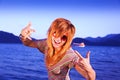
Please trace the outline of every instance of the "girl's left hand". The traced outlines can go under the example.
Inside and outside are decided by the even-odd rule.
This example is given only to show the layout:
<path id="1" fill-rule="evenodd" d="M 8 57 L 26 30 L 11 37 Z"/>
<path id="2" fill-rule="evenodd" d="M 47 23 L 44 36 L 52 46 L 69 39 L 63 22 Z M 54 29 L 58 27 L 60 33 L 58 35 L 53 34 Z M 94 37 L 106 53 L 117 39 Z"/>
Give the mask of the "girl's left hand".
<path id="1" fill-rule="evenodd" d="M 86 58 L 85 58 L 80 54 L 78 53 L 80 52 L 75 51 L 75 52 L 79 57 L 79 61 L 77 61 L 77 64 L 83 69 L 88 72 L 90 72 L 92 68 L 92 66 L 90 64 L 90 51 L 87 52 Z"/>

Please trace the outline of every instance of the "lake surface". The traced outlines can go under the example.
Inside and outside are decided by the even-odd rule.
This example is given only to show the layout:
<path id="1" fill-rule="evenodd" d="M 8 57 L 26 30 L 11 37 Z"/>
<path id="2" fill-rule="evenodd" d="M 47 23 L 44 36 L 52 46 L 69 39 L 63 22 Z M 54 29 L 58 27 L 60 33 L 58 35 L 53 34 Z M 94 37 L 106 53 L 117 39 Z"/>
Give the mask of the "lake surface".
<path id="1" fill-rule="evenodd" d="M 41 53 L 35 48 L 33 48 L 27 47 L 22 44 L 0 44 L 0 80 L 48 80 L 47 75 L 47 71 L 44 62 L 44 55 Z M 97 75 L 96 80 L 120 80 L 120 47 L 116 47 L 102 46 L 87 46 L 84 48 L 75 46 L 72 48 L 80 52 L 82 56 L 86 57 L 86 53 L 89 49 L 91 52 L 90 58 L 91 60 L 91 64 L 95 70 Z M 74 68 L 72 70 L 71 68 L 70 74 L 71 80 L 85 80 Z"/>

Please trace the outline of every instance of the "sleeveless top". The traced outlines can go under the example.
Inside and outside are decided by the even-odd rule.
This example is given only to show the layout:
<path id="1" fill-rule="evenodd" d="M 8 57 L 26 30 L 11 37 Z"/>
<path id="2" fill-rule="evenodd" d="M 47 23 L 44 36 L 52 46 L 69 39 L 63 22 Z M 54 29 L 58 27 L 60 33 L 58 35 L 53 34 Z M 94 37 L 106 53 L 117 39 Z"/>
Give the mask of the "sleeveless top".
<path id="1" fill-rule="evenodd" d="M 74 67 L 74 65 L 78 62 L 79 58 L 77 54 L 76 54 L 72 48 L 68 49 L 70 50 L 67 50 L 66 54 L 64 56 L 59 62 L 52 66 L 48 68 L 47 66 L 48 74 L 48 79 L 51 80 L 70 80 L 69 76 L 69 72 L 72 67 Z M 37 42 L 38 48 L 40 51 L 46 55 L 47 53 L 47 45 L 46 40 L 42 40 Z"/>

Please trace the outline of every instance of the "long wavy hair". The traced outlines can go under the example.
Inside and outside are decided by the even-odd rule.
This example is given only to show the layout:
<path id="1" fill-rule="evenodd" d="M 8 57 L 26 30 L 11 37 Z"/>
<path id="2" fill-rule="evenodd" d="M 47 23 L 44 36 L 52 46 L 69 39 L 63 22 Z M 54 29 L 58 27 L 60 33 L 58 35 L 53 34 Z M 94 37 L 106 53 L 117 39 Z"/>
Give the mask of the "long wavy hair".
<path id="1" fill-rule="evenodd" d="M 48 34 L 47 32 L 48 36 L 47 41 L 48 47 L 48 51 L 46 55 L 46 61 L 45 59 L 47 67 L 51 66 L 55 64 L 59 61 L 60 61 L 63 56 L 64 56 L 66 52 L 70 47 L 73 37 L 75 33 L 75 28 L 73 24 L 68 20 L 63 18 L 57 18 L 57 19 L 53 21 L 49 29 L 48 30 Z M 68 33 L 66 35 L 67 38 L 65 39 L 67 39 L 65 43 L 62 47 L 60 51 L 55 54 L 55 50 L 52 44 L 52 37 L 55 32 L 56 34 L 56 36 L 59 37 L 63 36 L 64 33 Z"/>

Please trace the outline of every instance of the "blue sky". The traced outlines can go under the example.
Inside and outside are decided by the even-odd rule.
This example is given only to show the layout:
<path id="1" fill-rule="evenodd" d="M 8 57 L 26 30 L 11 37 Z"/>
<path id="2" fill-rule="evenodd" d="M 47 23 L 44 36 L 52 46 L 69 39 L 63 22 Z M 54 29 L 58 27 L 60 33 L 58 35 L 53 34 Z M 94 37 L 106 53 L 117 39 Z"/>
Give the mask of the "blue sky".
<path id="1" fill-rule="evenodd" d="M 50 25 L 53 20 L 59 17 L 62 17 L 68 19 L 74 24 L 76 28 L 76 32 L 75 37 L 81 37 L 83 38 L 91 36 L 92 37 L 96 37 L 100 36 L 102 37 L 107 35 L 108 34 L 116 34 L 120 33 L 120 0 L 0 0 L 0 30 L 5 31 L 12 33 L 18 36 L 22 28 L 24 28 L 28 23 L 30 20 L 32 23 L 32 28 L 36 30 L 36 32 L 31 35 L 32 37 L 40 39 L 41 38 L 45 38 L 46 36 L 47 31 Z"/>

